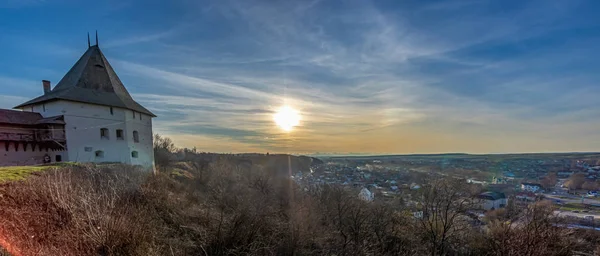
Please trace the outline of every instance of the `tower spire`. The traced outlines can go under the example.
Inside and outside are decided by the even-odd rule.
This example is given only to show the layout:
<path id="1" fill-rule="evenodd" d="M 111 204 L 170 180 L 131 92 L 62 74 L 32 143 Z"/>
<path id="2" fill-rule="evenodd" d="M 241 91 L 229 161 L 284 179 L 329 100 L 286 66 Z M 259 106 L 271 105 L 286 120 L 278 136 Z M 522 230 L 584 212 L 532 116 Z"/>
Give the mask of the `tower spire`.
<path id="1" fill-rule="evenodd" d="M 96 46 L 98 46 L 98 33 L 96 29 Z"/>
<path id="2" fill-rule="evenodd" d="M 91 47 L 90 40 L 90 36 L 88 31 L 87 36 L 88 48 Z"/>

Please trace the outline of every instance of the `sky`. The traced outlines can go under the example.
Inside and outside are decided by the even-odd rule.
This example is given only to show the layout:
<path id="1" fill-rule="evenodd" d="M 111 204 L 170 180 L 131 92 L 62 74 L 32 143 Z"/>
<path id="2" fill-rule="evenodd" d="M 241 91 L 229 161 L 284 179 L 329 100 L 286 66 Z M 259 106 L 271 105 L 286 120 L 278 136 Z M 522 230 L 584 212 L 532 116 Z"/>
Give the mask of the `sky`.
<path id="1" fill-rule="evenodd" d="M 41 79 L 47 79 L 56 84 L 87 48 L 87 33 L 98 30 L 100 47 L 133 97 L 158 116 L 153 121 L 154 132 L 170 137 L 180 147 L 193 147 L 205 152 L 260 152 L 340 154 L 397 154 L 462 152 L 467 153 L 566 152 L 600 151 L 600 15 L 600 1 L 559 0 L 505 1 L 481 0 L 447 1 L 397 0 L 382 1 L 344 0 L 261 1 L 129 0 L 82 1 L 78 0 L 2 0 L 0 6 L 0 108 L 11 108 L 42 93 Z M 287 133 L 273 123 L 274 113 L 284 104 L 298 110 L 301 115 L 300 124 Z"/>

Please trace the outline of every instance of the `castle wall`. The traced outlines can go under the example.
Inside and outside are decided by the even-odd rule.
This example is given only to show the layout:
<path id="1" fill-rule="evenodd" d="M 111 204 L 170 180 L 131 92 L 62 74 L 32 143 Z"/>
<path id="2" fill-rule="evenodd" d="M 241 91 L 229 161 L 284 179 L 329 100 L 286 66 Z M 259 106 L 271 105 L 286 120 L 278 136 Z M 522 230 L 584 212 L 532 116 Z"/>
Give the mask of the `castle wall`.
<path id="1" fill-rule="evenodd" d="M 135 111 L 135 118 L 133 110 L 111 107 L 107 106 L 60 100 L 24 107 L 25 111 L 39 112 L 44 117 L 63 115 L 66 123 L 65 128 L 68 156 L 65 160 L 79 162 L 117 162 L 144 166 L 150 168 L 154 168 L 154 157 L 152 141 L 152 121 L 150 116 Z M 101 132 L 103 128 L 108 130 L 108 137 L 101 137 Z M 123 130 L 123 139 L 117 138 L 117 130 Z M 134 130 L 138 133 L 138 143 L 134 139 Z"/>
<path id="2" fill-rule="evenodd" d="M 25 149 L 24 144 L 20 143 L 18 145 L 18 149 L 15 149 L 15 145 L 13 142 L 9 143 L 8 152 L 6 149 L 6 142 L 0 142 L 0 166 L 16 166 L 35 165 L 44 163 L 44 156 L 47 154 L 50 158 L 52 163 L 56 162 L 57 159 L 56 156 L 60 156 L 60 160 L 63 162 L 67 152 L 63 151 L 47 149 L 42 149 L 37 145 L 33 151 L 33 145 L 28 143 Z"/>

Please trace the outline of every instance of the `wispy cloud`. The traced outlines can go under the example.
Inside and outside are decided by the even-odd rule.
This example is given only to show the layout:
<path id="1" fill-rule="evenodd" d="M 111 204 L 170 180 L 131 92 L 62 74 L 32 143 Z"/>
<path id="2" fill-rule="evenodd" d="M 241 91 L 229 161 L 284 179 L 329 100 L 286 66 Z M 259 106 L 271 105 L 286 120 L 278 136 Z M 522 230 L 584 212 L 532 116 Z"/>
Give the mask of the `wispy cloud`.
<path id="1" fill-rule="evenodd" d="M 419 1 L 392 1 L 388 2 L 324 0 L 306 1 L 225 1 L 202 2 L 178 1 L 164 7 L 162 20 L 137 14 L 153 26 L 110 39 L 101 45 L 135 99 L 159 115 L 155 121 L 156 131 L 171 136 L 183 146 L 197 146 L 211 151 L 350 152 L 372 152 L 376 153 L 554 151 L 600 149 L 600 134 L 592 128 L 599 126 L 597 102 L 600 90 L 596 82 L 600 78 L 593 68 L 600 57 L 600 38 L 594 29 L 599 25 L 594 12 L 595 3 L 581 1 L 457 1 L 426 3 Z M 302 114 L 301 124 L 291 133 L 284 133 L 274 125 L 272 114 L 284 103 L 297 108 Z M 136 2 L 107 18 L 135 11 Z M 166 20 L 171 26 L 156 24 Z"/>

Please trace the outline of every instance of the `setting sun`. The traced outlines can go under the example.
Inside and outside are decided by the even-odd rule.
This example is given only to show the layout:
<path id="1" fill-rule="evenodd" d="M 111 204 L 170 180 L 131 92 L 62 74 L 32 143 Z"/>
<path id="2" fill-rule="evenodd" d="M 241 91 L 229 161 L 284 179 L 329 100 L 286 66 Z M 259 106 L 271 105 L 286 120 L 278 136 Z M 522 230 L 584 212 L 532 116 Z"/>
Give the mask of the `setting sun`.
<path id="1" fill-rule="evenodd" d="M 278 109 L 274 116 L 274 120 L 277 125 L 282 129 L 286 131 L 290 131 L 296 126 L 299 124 L 301 118 L 299 112 L 289 106 L 282 106 L 282 107 Z"/>

